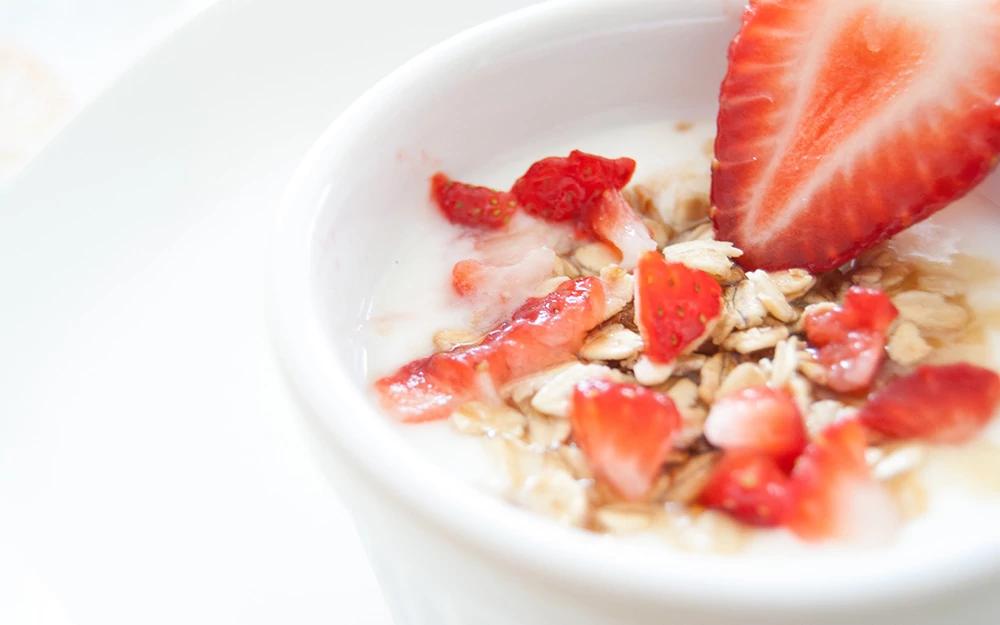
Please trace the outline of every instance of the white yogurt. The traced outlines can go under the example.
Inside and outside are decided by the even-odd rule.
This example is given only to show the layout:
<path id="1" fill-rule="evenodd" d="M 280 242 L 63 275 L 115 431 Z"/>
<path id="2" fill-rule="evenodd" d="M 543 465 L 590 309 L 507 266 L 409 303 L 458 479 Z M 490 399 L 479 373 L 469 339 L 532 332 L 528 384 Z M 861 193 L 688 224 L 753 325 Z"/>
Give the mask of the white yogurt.
<path id="1" fill-rule="evenodd" d="M 414 206 L 415 220 L 404 225 L 410 232 L 390 271 L 375 287 L 370 316 L 363 329 L 369 378 L 375 379 L 432 350 L 431 336 L 440 329 L 469 327 L 473 310 L 450 290 L 451 269 L 456 261 L 473 256 L 472 242 L 444 220 L 428 202 L 417 199 Z M 971 448 L 934 449 L 921 478 L 928 496 L 928 512 L 907 523 L 894 541 L 884 546 L 887 551 L 914 549 L 949 549 L 954 543 L 966 545 L 986 539 L 1000 543 L 1000 425 L 996 421 Z M 682 132 L 674 121 L 624 126 L 603 123 L 599 131 L 561 130 L 464 177 L 470 182 L 506 188 L 534 161 L 546 155 L 564 155 L 574 148 L 611 157 L 629 156 L 637 160 L 636 182 L 684 165 L 708 168 L 710 161 L 706 148 L 714 134 L 714 125 L 703 121 Z M 943 213 L 900 236 L 915 253 L 945 255 L 959 249 L 964 253 L 983 258 L 1000 259 L 995 233 L 1000 227 L 1000 209 L 978 190 Z M 480 487 L 498 492 L 507 481 L 480 438 L 456 434 L 446 422 L 400 426 L 400 434 L 425 454 L 430 462 Z M 842 544 L 805 545 L 784 531 L 757 531 L 746 553 L 763 554 L 801 549 L 841 550 Z M 977 310 L 1000 311 L 1000 282 L 979 278 L 970 285 L 969 302 Z M 620 540 L 669 548 L 668 542 L 647 535 Z M 992 327 L 986 335 L 996 354 L 1000 337 Z"/>

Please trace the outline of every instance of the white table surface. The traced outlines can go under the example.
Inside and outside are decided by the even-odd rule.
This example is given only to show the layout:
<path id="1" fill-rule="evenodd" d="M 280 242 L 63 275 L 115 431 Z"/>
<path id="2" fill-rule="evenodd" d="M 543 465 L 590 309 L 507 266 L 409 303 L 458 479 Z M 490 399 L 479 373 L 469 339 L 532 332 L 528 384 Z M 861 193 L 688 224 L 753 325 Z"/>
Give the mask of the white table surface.
<path id="1" fill-rule="evenodd" d="M 368 85 L 414 53 L 451 33 L 532 0 L 365 0 L 222 0 L 149 53 L 149 47 L 208 0 L 79 3 L 35 0 L 0 3 L 0 45 L 45 75 L 43 88 L 0 89 L 0 155 L 4 149 L 2 124 L 41 110 L 23 103 L 59 100 L 22 146 L 6 151 L 9 174 L 83 107 L 83 111 L 0 193 L 0 351 L 0 624 L 290 623 L 389 624 L 388 616 L 347 514 L 317 469 L 271 355 L 265 321 L 269 235 L 277 198 L 294 164 L 323 127 Z M 103 95 L 96 94 L 143 54 L 145 58 Z"/>

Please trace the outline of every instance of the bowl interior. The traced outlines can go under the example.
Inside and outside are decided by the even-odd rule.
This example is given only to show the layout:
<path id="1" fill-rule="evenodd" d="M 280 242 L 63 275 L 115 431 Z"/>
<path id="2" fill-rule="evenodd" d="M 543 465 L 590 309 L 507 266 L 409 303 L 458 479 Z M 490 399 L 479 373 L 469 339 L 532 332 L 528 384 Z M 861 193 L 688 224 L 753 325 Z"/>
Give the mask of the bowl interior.
<path id="1" fill-rule="evenodd" d="M 430 213 L 425 201 L 428 175 L 444 167 L 457 178 L 469 176 L 484 183 L 509 184 L 509 173 L 526 167 L 525 154 L 544 155 L 561 149 L 568 137 L 665 119 L 713 119 L 718 87 L 725 68 L 725 49 L 739 22 L 740 3 L 721 0 L 645 2 L 645 1 L 560 3 L 531 10 L 472 31 L 419 57 L 364 96 L 322 139 L 301 168 L 287 196 L 279 293 L 288 331 L 293 374 L 311 407 L 319 413 L 346 453 L 395 497 L 413 496 L 414 508 L 482 544 L 498 540 L 476 532 L 477 519 L 489 519 L 493 534 L 517 533 L 528 561 L 537 547 L 579 564 L 591 579 L 604 578 L 665 598 L 664 587 L 716 597 L 721 590 L 732 599 L 751 600 L 776 587 L 797 589 L 793 601 L 884 596 L 889 592 L 941 585 L 941 567 L 957 575 L 992 568 L 1000 555 L 998 531 L 974 540 L 956 540 L 890 559 L 870 554 L 825 554 L 830 566 L 767 554 L 758 558 L 718 558 L 626 548 L 528 516 L 466 486 L 462 481 L 437 469 L 409 447 L 371 402 L 363 334 L 358 331 L 370 313 L 374 284 L 384 275 L 400 271 L 394 251 L 410 245 Z M 1000 203 L 1000 184 L 995 176 L 977 192 Z M 979 215 L 989 223 L 981 245 L 987 249 L 998 230 L 997 217 Z"/>

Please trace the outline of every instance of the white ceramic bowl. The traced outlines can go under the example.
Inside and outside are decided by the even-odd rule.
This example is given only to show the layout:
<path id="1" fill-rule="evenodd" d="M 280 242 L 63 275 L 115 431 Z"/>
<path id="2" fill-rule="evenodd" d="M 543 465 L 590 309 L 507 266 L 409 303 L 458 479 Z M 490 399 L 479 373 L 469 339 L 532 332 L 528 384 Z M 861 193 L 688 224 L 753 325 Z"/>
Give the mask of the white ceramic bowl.
<path id="1" fill-rule="evenodd" d="M 448 163 L 487 164 L 556 128 L 601 116 L 623 120 L 713 117 L 728 41 L 737 28 L 742 3 L 728 0 L 609 0 L 547 3 L 475 28 L 419 56 L 371 89 L 326 132 L 302 164 L 286 194 L 277 242 L 276 307 L 277 344 L 325 463 L 354 514 L 395 617 L 401 625 L 545 625 L 700 624 L 876 624 L 892 619 L 912 625 L 951 622 L 987 624 L 1000 621 L 997 544 L 927 545 L 927 549 L 887 559 L 875 552 L 847 557 L 758 556 L 751 558 L 695 555 L 623 545 L 614 539 L 567 529 L 514 508 L 430 464 L 405 442 L 371 402 L 358 329 L 371 299 L 373 279 L 390 269 L 391 252 L 407 234 L 407 208 L 424 198 L 433 163 L 422 155 L 446 158 Z M 1000 198 L 994 177 L 990 193 Z"/>

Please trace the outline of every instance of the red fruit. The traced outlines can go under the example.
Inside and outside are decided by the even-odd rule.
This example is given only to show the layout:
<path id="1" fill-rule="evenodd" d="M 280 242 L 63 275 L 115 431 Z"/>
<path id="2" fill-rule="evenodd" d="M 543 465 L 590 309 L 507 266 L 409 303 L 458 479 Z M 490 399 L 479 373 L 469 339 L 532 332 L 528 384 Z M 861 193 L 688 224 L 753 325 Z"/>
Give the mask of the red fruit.
<path id="1" fill-rule="evenodd" d="M 526 173 L 514 183 L 511 192 L 525 211 L 550 221 L 567 221 L 581 218 L 587 209 L 608 189 L 619 190 L 627 184 L 635 170 L 635 161 L 629 158 L 609 159 L 575 150 L 567 157 L 549 157 L 536 162 L 530 166 Z"/>
<path id="2" fill-rule="evenodd" d="M 750 525 L 767 527 L 780 525 L 786 517 L 790 502 L 788 490 L 789 478 L 779 467 L 771 456 L 747 451 L 726 452 L 714 469 L 699 498 L 702 505 L 724 511 L 739 520 Z"/>
<path id="3" fill-rule="evenodd" d="M 818 361 L 827 367 L 828 374 L 827 386 L 840 392 L 851 392 L 867 388 L 875 376 L 885 356 L 886 332 L 899 312 L 883 292 L 859 287 L 853 287 L 848 290 L 841 305 L 831 310 L 814 312 L 805 318 L 806 335 L 810 343 L 818 349 Z"/>
<path id="4" fill-rule="evenodd" d="M 456 293 L 464 297 L 477 297 L 486 305 L 493 307 L 501 306 L 511 300 L 523 301 L 547 278 L 553 276 L 553 267 L 558 258 L 554 252 L 547 248 L 537 248 L 527 253 L 519 262 L 511 265 L 491 265 L 472 259 L 463 260 L 456 263 L 452 271 L 452 284 Z"/>
<path id="5" fill-rule="evenodd" d="M 557 290 L 543 298 L 530 299 L 516 311 L 509 320 L 498 325 L 477 345 L 459 347 L 408 363 L 392 375 L 381 378 L 374 384 L 385 409 L 404 422 L 418 422 L 446 418 L 463 402 L 490 395 L 493 388 L 513 379 L 572 358 L 582 345 L 587 333 L 604 319 L 605 295 L 603 283 L 598 278 L 586 277 L 564 283 Z"/>
<path id="6" fill-rule="evenodd" d="M 704 433 L 708 441 L 715 446 L 723 449 L 749 451 L 775 459 L 782 467 L 789 468 L 806 445 L 806 434 L 801 415 L 795 403 L 786 390 L 762 386 L 741 389 L 717 400 L 712 406 L 704 427 Z"/>
<path id="7" fill-rule="evenodd" d="M 890 496 L 871 476 L 864 458 L 866 440 L 864 428 L 854 419 L 830 425 L 808 446 L 797 462 L 792 475 L 789 492 L 791 501 L 785 524 L 803 539 L 812 540 L 834 537 L 860 542 L 878 541 L 891 533 L 898 523 L 898 512 Z"/>
<path id="8" fill-rule="evenodd" d="M 720 315 L 722 307 L 722 291 L 718 283 L 708 274 L 702 271 L 689 268 L 680 263 L 668 263 L 658 252 L 647 252 L 639 260 L 636 270 L 636 316 L 639 328 L 645 344 L 645 354 L 653 361 L 663 363 L 670 362 L 706 334 L 710 322 Z"/>
<path id="9" fill-rule="evenodd" d="M 863 425 L 892 438 L 917 438 L 936 443 L 962 443 L 974 437 L 994 415 L 1000 403 L 1000 378 L 995 372 L 965 363 L 951 365 L 919 367 L 912 375 L 896 379 L 875 393 L 858 414 Z"/>
<path id="10" fill-rule="evenodd" d="M 680 417 L 674 404 L 669 396 L 638 385 L 612 382 L 598 379 L 581 382 L 574 390 L 570 413 L 573 437 L 583 452 L 594 474 L 614 488 L 625 499 L 634 500 L 642 498 L 653 485 L 670 450 L 673 436 L 680 427 Z"/>
<path id="11" fill-rule="evenodd" d="M 431 197 L 451 223 L 460 225 L 486 229 L 496 229 L 504 227 L 510 220 L 517 208 L 516 200 L 510 193 L 497 191 L 486 187 L 471 185 L 454 181 L 439 171 L 431 177 Z"/>
<path id="12" fill-rule="evenodd" d="M 996 0 L 913 2 L 902 0 L 760 0 L 750 3 L 741 29 L 729 48 L 729 69 L 722 84 L 712 188 L 713 218 L 719 239 L 733 241 L 744 253 L 739 262 L 747 268 L 829 270 L 949 204 L 982 180 L 996 163 L 1000 143 L 1000 4 Z"/>
<path id="13" fill-rule="evenodd" d="M 619 190 L 606 190 L 597 200 L 587 215 L 589 229 L 600 239 L 615 247 L 622 256 L 620 266 L 627 270 L 632 270 L 643 253 L 656 250 L 656 244 L 642 220 L 624 198 Z"/>

